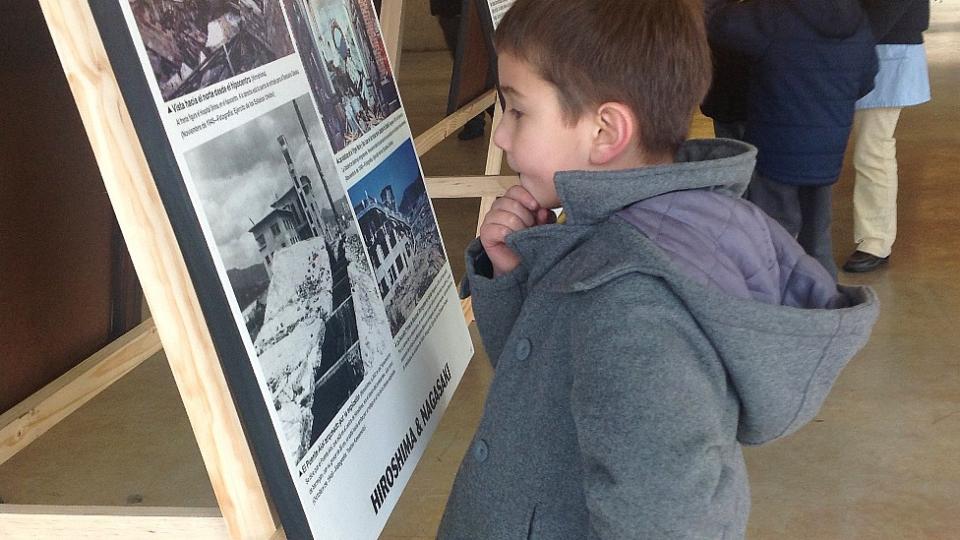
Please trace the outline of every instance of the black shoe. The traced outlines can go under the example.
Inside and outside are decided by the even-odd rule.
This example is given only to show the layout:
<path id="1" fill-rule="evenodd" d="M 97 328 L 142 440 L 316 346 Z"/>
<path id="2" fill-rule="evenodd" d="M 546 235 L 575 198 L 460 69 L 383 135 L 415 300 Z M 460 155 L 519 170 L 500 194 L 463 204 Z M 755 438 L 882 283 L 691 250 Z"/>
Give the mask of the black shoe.
<path id="1" fill-rule="evenodd" d="M 482 113 L 467 122 L 457 136 L 459 140 L 464 141 L 475 139 L 484 135 L 485 121 Z"/>
<path id="2" fill-rule="evenodd" d="M 857 273 L 862 273 L 874 270 L 888 262 L 889 257 L 880 257 L 864 252 L 857 250 L 850 256 L 843 266 L 844 272 Z"/>

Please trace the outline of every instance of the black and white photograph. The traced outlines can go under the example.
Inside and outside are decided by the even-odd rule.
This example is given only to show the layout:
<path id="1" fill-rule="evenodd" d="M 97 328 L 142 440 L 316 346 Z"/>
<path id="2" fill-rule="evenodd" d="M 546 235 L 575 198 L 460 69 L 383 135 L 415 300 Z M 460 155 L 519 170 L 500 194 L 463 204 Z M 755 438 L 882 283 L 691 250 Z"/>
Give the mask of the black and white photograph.
<path id="1" fill-rule="evenodd" d="M 315 442 L 371 369 L 388 356 L 392 343 L 383 303 L 379 296 L 343 187 L 334 174 L 333 160 L 322 137 L 320 122 L 307 93 L 187 153 L 184 157 L 255 351 L 255 356 L 279 419 L 290 457 L 297 463 Z"/>
<path id="2" fill-rule="evenodd" d="M 351 188 L 349 192 L 361 233 L 372 263 L 377 286 L 385 304 L 392 334 L 397 334 L 446 262 L 439 232 L 412 143 L 409 139 L 385 160 Z"/>
<path id="3" fill-rule="evenodd" d="M 505 14 L 513 4 L 515 0 L 485 0 L 491 16 L 493 30 L 497 27 Z"/>
<path id="4" fill-rule="evenodd" d="M 165 101 L 181 97 L 294 53 L 289 31 L 278 0 L 129 0 L 130 5 L 153 72 Z"/>
<path id="5" fill-rule="evenodd" d="M 368 132 L 400 108 L 400 102 L 383 41 L 380 34 L 375 9 L 369 0 L 283 0 L 298 49 L 313 93 L 319 105 L 324 124 L 334 152 L 338 152 Z"/>

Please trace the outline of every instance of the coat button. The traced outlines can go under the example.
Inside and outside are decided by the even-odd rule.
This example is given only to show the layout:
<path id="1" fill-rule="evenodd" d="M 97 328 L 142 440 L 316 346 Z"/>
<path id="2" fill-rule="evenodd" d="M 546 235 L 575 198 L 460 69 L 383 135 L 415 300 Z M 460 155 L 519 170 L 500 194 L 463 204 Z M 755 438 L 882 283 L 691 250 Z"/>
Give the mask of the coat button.
<path id="1" fill-rule="evenodd" d="M 483 463 L 488 457 L 489 452 L 488 447 L 485 441 L 481 439 L 476 442 L 473 449 L 473 454 L 476 461 Z"/>
<path id="2" fill-rule="evenodd" d="M 528 358 L 531 352 L 531 344 L 530 340 L 526 338 L 521 338 L 517 343 L 515 352 L 516 356 L 519 360 L 524 360 Z"/>

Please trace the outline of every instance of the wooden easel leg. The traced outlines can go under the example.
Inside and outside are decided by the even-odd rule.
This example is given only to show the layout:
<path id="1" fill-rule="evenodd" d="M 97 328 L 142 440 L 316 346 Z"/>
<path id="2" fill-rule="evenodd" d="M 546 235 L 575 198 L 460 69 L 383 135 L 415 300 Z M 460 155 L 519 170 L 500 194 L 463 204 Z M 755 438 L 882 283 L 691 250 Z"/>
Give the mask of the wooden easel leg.
<path id="1" fill-rule="evenodd" d="M 403 0 L 383 0 L 381 5 L 380 20 L 382 34 L 387 53 L 392 65 L 395 81 L 399 76 L 399 69 L 400 65 L 403 22 Z"/>
<path id="2" fill-rule="evenodd" d="M 418 156 L 422 156 L 450 136 L 454 134 L 470 120 L 479 114 L 483 114 L 485 110 L 495 104 L 496 98 L 496 90 L 490 90 L 459 109 L 419 135 L 415 137 L 414 143 Z"/>
<path id="3" fill-rule="evenodd" d="M 269 503 L 201 309 L 167 214 L 164 208 L 91 11 L 90 2 L 39 1 L 100 169 L 109 196 L 151 309 L 165 350 L 229 533 L 233 538 L 268 538 L 277 530 Z"/>
<path id="4" fill-rule="evenodd" d="M 499 99 L 495 103 L 493 122 L 491 128 L 491 138 L 488 150 L 485 172 L 487 176 L 500 175 L 502 170 L 503 154 L 503 150 L 496 146 L 493 142 L 492 137 L 502 118 L 503 111 Z M 485 196 L 481 198 L 478 215 L 477 230 L 477 235 L 486 214 L 491 208 L 497 197 L 493 196 Z M 462 301 L 462 308 L 465 320 L 469 323 L 473 321 L 474 317 L 471 299 L 467 298 Z"/>
<path id="5" fill-rule="evenodd" d="M 485 171 L 485 175 L 500 175 L 502 170 L 503 154 L 503 150 L 496 146 L 493 142 L 493 134 L 498 127 L 503 115 L 502 107 L 498 99 L 495 103 L 493 122 L 491 128 L 491 138 L 488 150 Z M 478 233 L 481 225 L 486 214 L 490 209 L 497 197 L 482 197 L 480 204 L 477 228 Z"/>
<path id="6" fill-rule="evenodd" d="M 488 149 L 485 171 L 485 175 L 501 175 L 504 151 L 493 143 L 493 135 L 499 126 L 502 119 L 503 113 L 502 107 L 498 99 L 494 100 L 494 110 L 493 121 L 491 127 L 491 137 Z"/>

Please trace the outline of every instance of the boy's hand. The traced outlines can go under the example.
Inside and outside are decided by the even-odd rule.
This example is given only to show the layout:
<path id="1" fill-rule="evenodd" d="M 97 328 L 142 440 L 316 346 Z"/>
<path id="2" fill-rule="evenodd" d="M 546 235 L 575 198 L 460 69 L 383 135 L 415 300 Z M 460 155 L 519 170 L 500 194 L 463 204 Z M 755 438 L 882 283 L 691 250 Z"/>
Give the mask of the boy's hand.
<path id="1" fill-rule="evenodd" d="M 555 222 L 555 216 L 550 209 L 541 207 L 535 198 L 522 186 L 516 185 L 508 189 L 504 196 L 496 200 L 484 218 L 479 231 L 480 241 L 492 264 L 495 277 L 513 271 L 520 263 L 520 257 L 505 244 L 505 238 L 511 233 L 535 226 Z"/>

